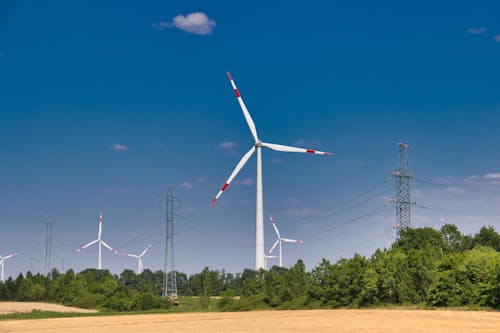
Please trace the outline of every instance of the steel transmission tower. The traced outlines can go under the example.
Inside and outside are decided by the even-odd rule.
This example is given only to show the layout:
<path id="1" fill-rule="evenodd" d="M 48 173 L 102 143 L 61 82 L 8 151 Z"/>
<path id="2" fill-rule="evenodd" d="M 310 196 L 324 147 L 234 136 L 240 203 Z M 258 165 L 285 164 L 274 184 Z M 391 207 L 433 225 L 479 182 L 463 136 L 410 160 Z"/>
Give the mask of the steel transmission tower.
<path id="1" fill-rule="evenodd" d="M 174 245 L 174 229 L 175 225 L 174 204 L 175 200 L 174 193 L 174 187 L 172 186 L 167 187 L 166 204 L 166 228 L 165 243 L 164 264 L 163 287 L 163 297 L 169 297 L 175 303 L 177 300 L 177 287 L 175 266 Z"/>
<path id="2" fill-rule="evenodd" d="M 54 216 L 50 214 L 48 214 L 44 217 L 46 218 L 45 225 L 45 255 L 44 268 L 44 272 L 46 276 L 50 276 L 52 272 L 52 255 L 53 233 L 53 224 L 54 224 L 53 220 Z"/>
<path id="3" fill-rule="evenodd" d="M 400 229 L 411 228 L 411 205 L 415 204 L 411 200 L 411 181 L 413 177 L 411 173 L 410 165 L 408 157 L 408 144 L 402 143 L 398 144 L 399 153 L 397 169 L 392 175 L 395 179 L 396 187 L 395 189 L 396 193 L 395 200 L 394 198 L 396 209 L 396 225 L 399 229 L 398 234 Z"/>

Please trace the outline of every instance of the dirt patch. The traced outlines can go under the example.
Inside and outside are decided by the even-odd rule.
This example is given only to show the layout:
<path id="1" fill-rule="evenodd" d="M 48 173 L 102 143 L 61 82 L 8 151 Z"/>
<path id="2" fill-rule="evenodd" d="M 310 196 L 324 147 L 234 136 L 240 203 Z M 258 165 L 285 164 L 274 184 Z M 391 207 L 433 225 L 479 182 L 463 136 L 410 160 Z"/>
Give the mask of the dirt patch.
<path id="1" fill-rule="evenodd" d="M 413 333 L 417 332 L 436 333 L 448 332 L 461 333 L 477 332 L 486 333 L 497 333 L 500 326 L 500 313 L 496 312 L 401 310 L 303 310 L 299 311 L 264 311 L 229 313 L 200 313 L 136 315 L 87 317 L 17 321 L 6 321 L 0 322 L 0 332 L 35 332 L 39 333 L 110 332 L 130 333 L 135 332 L 235 332 L 330 332 L 343 333 L 352 332 L 367 333 L 394 333 L 398 332 Z"/>
<path id="2" fill-rule="evenodd" d="M 0 302 L 0 314 L 21 313 L 30 312 L 34 310 L 50 311 L 59 312 L 69 312 L 90 313 L 94 313 L 98 311 L 94 310 L 91 310 L 71 307 L 55 304 L 35 302 Z"/>

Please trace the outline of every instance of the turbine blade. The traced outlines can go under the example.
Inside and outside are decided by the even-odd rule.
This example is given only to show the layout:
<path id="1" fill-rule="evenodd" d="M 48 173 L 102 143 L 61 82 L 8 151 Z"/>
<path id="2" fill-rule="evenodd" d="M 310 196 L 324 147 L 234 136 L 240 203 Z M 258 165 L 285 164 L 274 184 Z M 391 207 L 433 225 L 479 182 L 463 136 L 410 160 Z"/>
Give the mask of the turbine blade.
<path id="1" fill-rule="evenodd" d="M 290 243 L 303 243 L 303 241 L 302 240 L 298 240 L 283 238 L 281 238 L 282 241 Z"/>
<path id="2" fill-rule="evenodd" d="M 116 255 L 118 255 L 118 252 L 114 249 L 112 248 L 106 243 L 102 240 L 101 239 L 101 244 L 102 244 L 106 247 Z"/>
<path id="3" fill-rule="evenodd" d="M 147 254 L 147 251 L 152 247 L 151 243 L 150 245 L 148 245 L 144 251 L 138 256 L 142 257 L 146 252 Z"/>
<path id="4" fill-rule="evenodd" d="M 139 258 L 139 256 L 131 254 L 125 253 L 122 254 L 122 255 L 134 258 Z"/>
<path id="5" fill-rule="evenodd" d="M 309 149 L 301 148 L 270 143 L 262 143 L 262 147 L 263 146 L 276 151 L 286 152 L 307 153 L 313 154 L 328 155 L 332 155 L 332 153 Z"/>
<path id="6" fill-rule="evenodd" d="M 230 176 L 221 188 L 216 197 L 212 200 L 211 205 L 213 205 L 222 194 L 243 167 L 249 159 L 254 152 L 255 150 L 255 146 L 253 146 L 241 159 L 233 171 Z"/>
<path id="7" fill-rule="evenodd" d="M 85 245 L 81 247 L 76 250 L 77 253 L 94 244 L 98 242 L 100 240 L 98 239 L 93 241 L 92 241 Z"/>
<path id="8" fill-rule="evenodd" d="M 6 256 L 5 256 L 2 258 L 3 260 L 8 259 L 12 257 L 17 255 L 17 253 L 14 253 L 10 254 Z"/>
<path id="9" fill-rule="evenodd" d="M 227 74 L 232 86 L 245 118 L 252 135 L 256 143 L 259 141 L 255 125 L 244 103 L 240 94 L 230 73 L 229 71 Z"/>
<path id="10" fill-rule="evenodd" d="M 280 238 L 280 234 L 274 220 L 270 214 L 269 216 L 270 220 L 276 233 L 278 237 L 278 239 Z"/>
<path id="11" fill-rule="evenodd" d="M 280 240 L 279 239 L 277 240 L 276 241 L 268 252 L 268 255 L 271 255 L 272 252 L 276 247 L 279 243 Z"/>
<path id="12" fill-rule="evenodd" d="M 102 210 L 100 211 L 99 220 L 99 224 L 98 239 L 101 239 L 102 237 L 101 238 L 102 234 Z"/>

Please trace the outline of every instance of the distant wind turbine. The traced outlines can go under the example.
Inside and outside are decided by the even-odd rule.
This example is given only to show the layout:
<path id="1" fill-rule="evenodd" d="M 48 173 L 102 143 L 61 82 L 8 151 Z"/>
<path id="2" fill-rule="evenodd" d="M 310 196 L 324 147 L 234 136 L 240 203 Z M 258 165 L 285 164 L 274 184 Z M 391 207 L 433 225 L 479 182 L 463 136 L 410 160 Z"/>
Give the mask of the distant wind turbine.
<path id="1" fill-rule="evenodd" d="M 279 243 L 279 267 L 283 267 L 282 262 L 283 257 L 282 254 L 282 242 L 291 243 L 297 243 L 299 244 L 304 242 L 301 240 L 297 240 L 285 238 L 281 237 L 278 229 L 274 220 L 270 214 L 269 216 L 270 220 L 272 224 L 278 239 L 276 241 L 271 248 L 268 253 L 269 256 L 276 247 Z"/>
<path id="2" fill-rule="evenodd" d="M 98 269 L 101 270 L 102 268 L 102 245 L 103 245 L 116 255 L 118 255 L 118 252 L 109 246 L 102 238 L 102 210 L 100 211 L 99 222 L 98 239 L 92 241 L 76 250 L 77 253 L 94 244 L 97 243 L 99 244 L 98 259 Z"/>
<path id="3" fill-rule="evenodd" d="M 152 246 L 153 245 L 148 245 L 141 254 L 137 255 L 127 253 L 123 253 L 124 256 L 126 256 L 138 259 L 138 274 L 140 274 L 142 273 L 144 269 L 143 267 L 142 258 L 146 253 Z"/>
<path id="4" fill-rule="evenodd" d="M 264 255 L 264 263 L 265 269 L 267 269 L 267 265 L 268 259 L 275 259 L 279 257 L 275 255 L 273 255 L 269 252 L 268 254 Z"/>
<path id="5" fill-rule="evenodd" d="M 288 146 L 277 144 L 263 142 L 258 138 L 256 127 L 244 103 L 238 90 L 230 73 L 228 72 L 228 76 L 249 128 L 255 142 L 251 148 L 241 159 L 229 177 L 211 203 L 212 206 L 247 162 L 254 152 L 257 152 L 256 196 L 256 235 L 255 258 L 255 269 L 264 268 L 264 255 L 263 204 L 262 173 L 262 166 L 261 147 L 265 147 L 275 151 L 286 152 L 306 153 L 324 155 L 331 155 L 331 153 L 302 148 Z"/>
<path id="6" fill-rule="evenodd" d="M 4 278 L 4 270 L 5 264 L 4 262 L 5 260 L 17 255 L 17 253 L 13 253 L 6 256 L 1 256 L 0 254 L 0 264 L 1 270 L 0 279 L 2 283 L 5 281 Z"/>

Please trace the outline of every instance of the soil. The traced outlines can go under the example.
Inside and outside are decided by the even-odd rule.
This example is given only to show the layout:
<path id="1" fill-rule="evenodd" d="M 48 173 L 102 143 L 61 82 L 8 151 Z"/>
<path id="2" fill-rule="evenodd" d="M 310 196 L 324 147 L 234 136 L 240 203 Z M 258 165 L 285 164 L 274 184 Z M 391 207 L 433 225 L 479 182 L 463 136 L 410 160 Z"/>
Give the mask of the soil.
<path id="1" fill-rule="evenodd" d="M 408 310 L 394 309 L 386 310 L 368 310 L 310 310 L 288 311 L 261 311 L 230 313 L 212 312 L 206 313 L 157 314 L 87 317 L 15 321 L 0 321 L 0 332 L 35 332 L 39 333 L 108 332 L 132 333 L 139 332 L 240 332 L 298 332 L 375 333 L 417 332 L 436 333 L 462 333 L 467 332 L 496 333 L 500 332 L 500 312 L 466 311 L 424 310 Z"/>
<path id="2" fill-rule="evenodd" d="M 0 314 L 19 313 L 31 312 L 33 310 L 38 310 L 60 312 L 69 312 L 92 313 L 97 312 L 96 310 L 92 310 L 69 307 L 57 304 L 44 303 L 32 302 L 0 302 Z"/>

